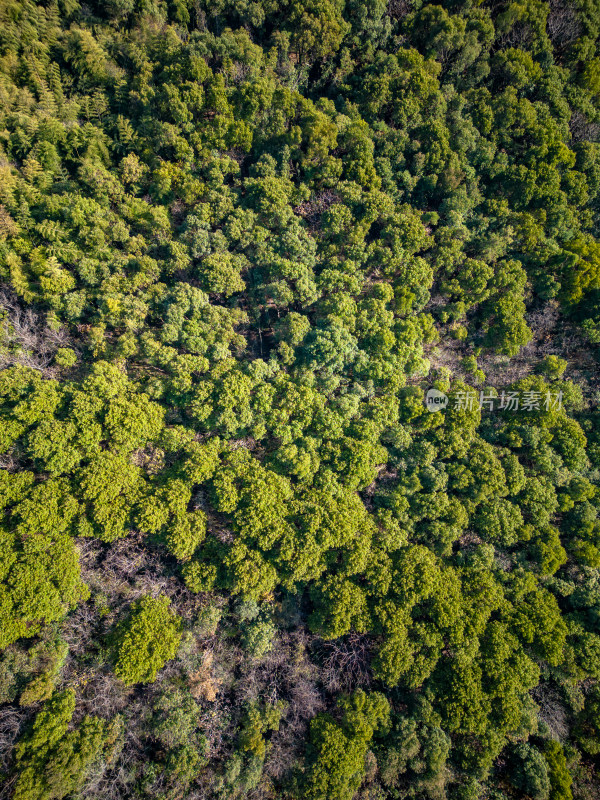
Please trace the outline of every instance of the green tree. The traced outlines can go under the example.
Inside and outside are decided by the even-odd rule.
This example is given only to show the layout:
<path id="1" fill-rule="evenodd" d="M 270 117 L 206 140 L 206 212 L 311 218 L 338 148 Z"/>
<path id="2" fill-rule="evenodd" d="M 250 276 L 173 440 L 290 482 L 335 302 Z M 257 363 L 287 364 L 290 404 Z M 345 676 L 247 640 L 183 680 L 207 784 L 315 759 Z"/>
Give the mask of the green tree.
<path id="1" fill-rule="evenodd" d="M 181 638 L 181 620 L 171 608 L 169 599 L 163 595 L 157 598 L 146 596 L 133 604 L 126 618 L 117 625 L 111 636 L 115 673 L 126 685 L 155 682 L 158 671 L 170 660 L 174 658 Z"/>
<path id="2" fill-rule="evenodd" d="M 319 715 L 311 722 L 308 758 L 309 765 L 302 794 L 307 797 L 340 800 L 351 800 L 363 780 L 366 752 L 375 733 L 385 729 L 389 723 L 389 704 L 383 695 L 374 692 L 370 694 L 358 690 L 355 694 L 340 703 L 344 715 L 341 726 L 325 715 Z"/>
<path id="3" fill-rule="evenodd" d="M 56 694 L 46 702 L 35 718 L 31 732 L 22 738 L 16 748 L 16 764 L 19 772 L 13 796 L 22 800 L 59 800 L 81 789 L 91 768 L 102 759 L 110 760 L 118 736 L 119 720 L 108 723 L 96 717 L 86 716 L 77 728 L 68 730 L 75 708 L 75 696 L 72 689 Z"/>

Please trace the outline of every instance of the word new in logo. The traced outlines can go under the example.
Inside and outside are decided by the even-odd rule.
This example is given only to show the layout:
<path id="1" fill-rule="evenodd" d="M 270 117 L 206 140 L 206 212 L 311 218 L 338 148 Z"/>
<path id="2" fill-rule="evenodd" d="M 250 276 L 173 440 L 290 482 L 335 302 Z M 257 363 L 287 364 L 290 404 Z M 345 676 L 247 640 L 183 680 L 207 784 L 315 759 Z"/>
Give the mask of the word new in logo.
<path id="1" fill-rule="evenodd" d="M 428 411 L 435 412 L 445 408 L 448 404 L 448 396 L 444 393 L 434 388 L 430 388 L 426 394 L 426 407 Z"/>

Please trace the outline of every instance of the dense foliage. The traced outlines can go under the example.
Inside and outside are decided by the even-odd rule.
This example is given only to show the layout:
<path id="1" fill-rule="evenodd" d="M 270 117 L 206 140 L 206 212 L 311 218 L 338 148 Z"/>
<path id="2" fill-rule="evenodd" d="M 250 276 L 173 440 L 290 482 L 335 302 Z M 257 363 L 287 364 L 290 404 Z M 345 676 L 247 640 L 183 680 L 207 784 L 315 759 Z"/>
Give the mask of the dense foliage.
<path id="1" fill-rule="evenodd" d="M 600 430 L 597 345 L 600 341 L 600 0 L 213 0 L 0 0 L 0 572 L 0 797 L 30 800 L 141 798 L 435 800 L 590 800 L 600 795 Z M 423 400 L 430 386 L 450 399 L 433 412 Z"/>

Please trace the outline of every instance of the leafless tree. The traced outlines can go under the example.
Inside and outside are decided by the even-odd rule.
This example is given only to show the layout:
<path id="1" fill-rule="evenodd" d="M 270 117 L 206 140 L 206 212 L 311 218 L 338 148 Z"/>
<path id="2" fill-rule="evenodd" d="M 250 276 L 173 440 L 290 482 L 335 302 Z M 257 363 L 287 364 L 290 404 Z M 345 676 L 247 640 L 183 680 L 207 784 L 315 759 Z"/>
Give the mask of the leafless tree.
<path id="1" fill-rule="evenodd" d="M 568 1 L 562 0 L 550 0 L 550 11 L 547 20 L 547 32 L 555 48 L 560 51 L 564 50 L 570 44 L 576 40 L 582 33 L 582 26 L 573 6 Z"/>
<path id="2" fill-rule="evenodd" d="M 0 348 L 0 368 L 17 364 L 29 367 L 44 373 L 48 371 L 57 349 L 70 343 L 69 335 L 64 326 L 54 330 L 48 326 L 42 316 L 31 308 L 23 309 L 14 293 L 4 286 L 0 291 L 0 322 L 2 334 L 2 340 Z"/>
<path id="3" fill-rule="evenodd" d="M 575 142 L 588 141 L 597 142 L 600 138 L 600 124 L 593 122 L 589 122 L 586 115 L 576 109 L 572 114 L 569 124 L 572 138 Z"/>
<path id="4" fill-rule="evenodd" d="M 387 10 L 389 16 L 395 19 L 401 19 L 409 13 L 412 8 L 412 4 L 411 0 L 389 0 Z"/>
<path id="5" fill-rule="evenodd" d="M 316 681 L 317 674 L 305 665 L 303 669 L 298 669 L 287 677 L 289 682 L 286 695 L 287 705 L 278 731 L 272 735 L 265 766 L 265 774 L 278 780 L 291 770 L 304 751 L 310 720 L 325 708 L 325 703 Z"/>
<path id="6" fill-rule="evenodd" d="M 117 714 L 121 714 L 127 709 L 131 701 L 132 691 L 113 675 L 112 671 L 93 671 L 80 688 L 80 697 L 76 710 L 83 715 L 92 714 L 111 721 Z"/>
<path id="7" fill-rule="evenodd" d="M 309 200 L 303 202 L 294 208 L 294 212 L 305 219 L 310 227 L 315 227 L 318 223 L 322 214 L 333 204 L 340 202 L 341 198 L 337 193 L 332 190 L 323 190 Z"/>
<path id="8" fill-rule="evenodd" d="M 7 773 L 11 762 L 14 745 L 19 735 L 24 722 L 28 715 L 28 712 L 10 705 L 6 705 L 0 708 L 0 771 L 5 774 Z"/>
<path id="9" fill-rule="evenodd" d="M 553 685 L 546 682 L 542 682 L 531 691 L 531 695 L 538 705 L 539 709 L 538 715 L 541 720 L 547 724 L 553 736 L 560 740 L 564 740 L 568 735 L 569 727 L 566 709 L 559 690 Z"/>
<path id="10" fill-rule="evenodd" d="M 321 676 L 325 688 L 332 693 L 343 691 L 351 691 L 360 686 L 365 687 L 370 686 L 372 679 L 370 664 L 373 646 L 371 639 L 367 636 L 353 632 L 342 638 L 322 643 L 318 646 L 323 665 Z"/>
<path id="11" fill-rule="evenodd" d="M 61 633 L 62 638 L 66 641 L 70 648 L 70 652 L 74 655 L 83 653 L 88 648 L 93 645 L 94 640 L 98 632 L 98 626 L 100 618 L 98 611 L 92 603 L 85 602 L 80 604 L 73 612 L 69 614 L 62 626 Z M 68 669 L 68 663 L 65 668 Z"/>

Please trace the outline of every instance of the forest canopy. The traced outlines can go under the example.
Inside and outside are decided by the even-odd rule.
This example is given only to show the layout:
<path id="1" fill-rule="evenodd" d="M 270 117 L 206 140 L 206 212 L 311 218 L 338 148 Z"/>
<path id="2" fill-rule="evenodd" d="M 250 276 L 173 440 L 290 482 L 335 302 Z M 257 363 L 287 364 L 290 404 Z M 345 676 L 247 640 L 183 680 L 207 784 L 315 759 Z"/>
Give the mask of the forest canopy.
<path id="1" fill-rule="evenodd" d="M 600 366 L 600 0 L 88 0 L 0 0 L 0 799 L 5 800 L 182 800 L 592 800 L 600 796 Z"/>

